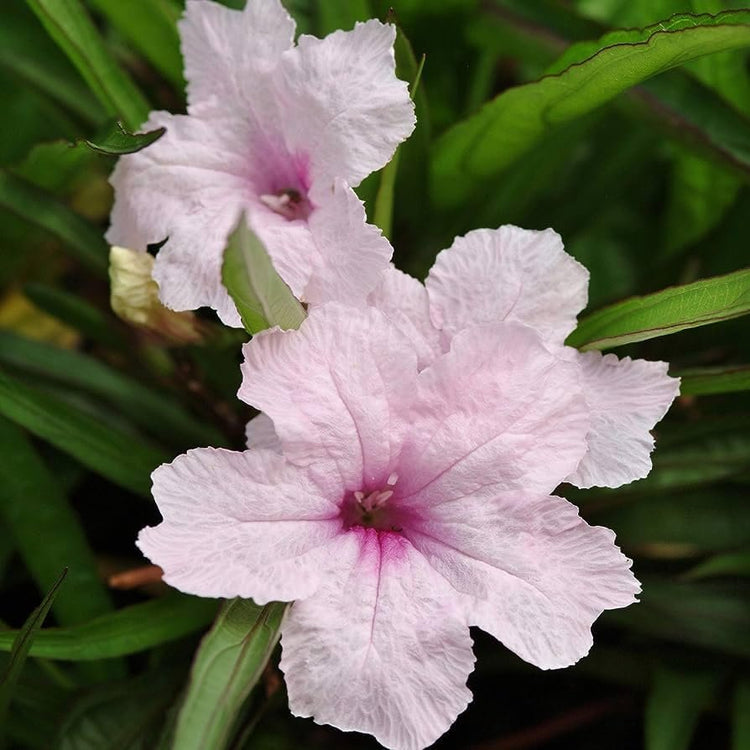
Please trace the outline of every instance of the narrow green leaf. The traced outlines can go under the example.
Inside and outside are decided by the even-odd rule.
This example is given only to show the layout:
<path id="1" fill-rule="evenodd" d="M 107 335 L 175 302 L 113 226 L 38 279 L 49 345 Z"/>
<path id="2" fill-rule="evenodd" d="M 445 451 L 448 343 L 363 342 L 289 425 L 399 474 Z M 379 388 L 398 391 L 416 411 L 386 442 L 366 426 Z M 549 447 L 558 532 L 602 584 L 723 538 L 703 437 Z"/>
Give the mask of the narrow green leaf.
<path id="1" fill-rule="evenodd" d="M 105 130 L 92 139 L 82 139 L 84 143 L 93 150 L 106 155 L 117 156 L 138 152 L 155 142 L 166 132 L 166 128 L 162 127 L 143 133 L 132 133 L 125 129 L 121 122 L 116 121 L 107 126 Z"/>
<path id="2" fill-rule="evenodd" d="M 102 398 L 119 409 L 127 418 L 153 436 L 161 439 L 168 445 L 183 447 L 211 444 L 216 446 L 224 444 L 224 437 L 211 426 L 193 417 L 179 404 L 160 391 L 153 390 L 111 368 L 97 360 L 76 351 L 59 348 L 0 331 L 0 363 L 21 372 L 35 375 Z"/>
<path id="3" fill-rule="evenodd" d="M 714 277 L 683 286 L 673 287 L 645 296 L 632 298 L 605 308 L 584 318 L 565 343 L 583 350 L 600 349 L 646 340 L 678 332 L 687 329 L 727 320 L 747 314 L 750 310 L 750 269 L 744 269 L 728 275 Z"/>
<path id="4" fill-rule="evenodd" d="M 25 661 L 29 654 L 32 647 L 34 638 L 41 627 L 55 599 L 68 571 L 64 569 L 50 589 L 39 606 L 34 610 L 19 631 L 6 631 L 0 635 L 4 636 L 11 632 L 15 635 L 10 643 L 10 661 L 0 682 L 0 727 L 4 726 L 4 720 L 7 714 L 15 685 L 19 678 Z"/>
<path id="5" fill-rule="evenodd" d="M 229 239 L 222 267 L 222 280 L 237 307 L 245 329 L 252 334 L 273 326 L 288 329 L 298 328 L 306 316 L 303 307 L 277 273 L 264 246 L 249 226 L 244 214 Z"/>
<path id="6" fill-rule="evenodd" d="M 180 91 L 184 88 L 184 80 L 182 72 L 183 64 L 176 24 L 182 12 L 180 4 L 175 0 L 129 0 L 125 3 L 120 0 L 89 0 L 89 2 L 143 54 L 146 59 Z"/>
<path id="7" fill-rule="evenodd" d="M 640 603 L 622 610 L 616 610 L 606 613 L 605 620 L 645 634 L 668 641 L 693 645 L 746 658 L 750 657 L 750 640 L 746 637 L 750 629 L 750 589 L 733 581 L 726 584 L 685 582 L 678 583 L 641 576 L 643 588 Z"/>
<path id="8" fill-rule="evenodd" d="M 236 599 L 225 602 L 212 628 L 202 641 L 195 658 L 187 693 L 179 712 L 173 750 L 201 750 L 209 747 L 215 750 L 222 750 L 229 742 L 242 705 L 259 679 L 279 638 L 281 622 L 287 605 L 282 603 L 271 603 L 261 607 L 249 600 Z"/>
<path id="9" fill-rule="evenodd" d="M 84 337 L 110 348 L 123 348 L 126 343 L 118 328 L 120 324 L 113 316 L 108 317 L 102 311 L 79 296 L 58 288 L 39 283 L 28 283 L 23 288 L 23 292 L 36 307 L 81 333 Z"/>
<path id="10" fill-rule="evenodd" d="M 338 29 L 350 30 L 357 21 L 366 21 L 374 15 L 371 8 L 369 0 L 326 0 L 326 2 L 316 3 L 315 8 L 317 16 L 317 35 L 323 37 Z"/>
<path id="11" fill-rule="evenodd" d="M 120 69 L 110 55 L 80 0 L 26 0 L 50 34 L 76 67 L 93 92 L 104 106 L 108 113 L 123 120 L 129 128 L 136 129 L 146 120 L 150 108 L 146 100 L 127 74 Z"/>
<path id="12" fill-rule="evenodd" d="M 3 457 L 0 467 L 0 516 L 11 530 L 18 550 L 40 589 L 47 590 L 59 575 L 60 566 L 64 565 L 69 572 L 65 595 L 54 604 L 56 619 L 64 626 L 87 620 L 111 610 L 112 603 L 108 593 L 98 576 L 95 560 L 79 522 L 53 476 L 37 454 L 23 431 L 4 418 L 0 416 L 0 453 Z"/>
<path id="13" fill-rule="evenodd" d="M 746 365 L 707 368 L 696 368 L 679 371 L 673 374 L 681 378 L 681 384 L 680 391 L 682 395 L 693 395 L 716 394 L 750 390 L 750 366 Z"/>
<path id="14" fill-rule="evenodd" d="M 687 750 L 701 713 L 709 701 L 715 696 L 722 679 L 721 673 L 695 668 L 678 670 L 661 665 L 656 671 L 653 685 L 647 700 L 645 715 L 645 750 Z"/>
<path id="15" fill-rule="evenodd" d="M 648 28 L 609 35 L 585 48 L 579 46 L 565 54 L 551 74 L 535 82 L 507 90 L 485 106 L 480 112 L 450 129 L 436 145 L 432 177 L 432 189 L 436 201 L 443 206 L 457 205 L 478 190 L 546 135 L 553 128 L 589 112 L 650 77 L 703 55 L 750 46 L 750 11 L 732 11 L 713 16 L 682 15 Z"/>
<path id="16" fill-rule="evenodd" d="M 167 596 L 140 604 L 132 605 L 82 624 L 64 628 L 48 628 L 38 633 L 30 650 L 30 656 L 75 661 L 87 661 L 124 656 L 150 649 L 155 646 L 175 640 L 201 629 L 209 624 L 216 613 L 217 604 L 215 600 L 193 597 L 171 591 Z M 0 631 L 0 651 L 10 651 L 18 631 Z"/>
<path id="17" fill-rule="evenodd" d="M 0 413 L 79 461 L 85 466 L 127 489 L 144 496 L 150 496 L 150 474 L 160 464 L 168 460 L 170 456 L 141 439 L 136 440 L 132 435 L 102 423 L 94 417 L 75 408 L 51 396 L 29 387 L 0 370 Z"/>
<path id="18" fill-rule="evenodd" d="M 51 233 L 61 240 L 73 256 L 91 270 L 102 276 L 107 274 L 109 248 L 100 231 L 47 192 L 5 170 L 0 170 L 0 208 L 8 209 L 21 218 Z"/>
<path id="19" fill-rule="evenodd" d="M 692 568 L 682 577 L 686 580 L 699 580 L 712 577 L 735 576 L 750 577 L 750 551 L 739 551 L 731 552 L 714 556 L 700 563 Z"/>
<path id="20" fill-rule="evenodd" d="M 746 677 L 739 680 L 735 688 L 732 709 L 732 750 L 750 750 L 750 679 Z"/>

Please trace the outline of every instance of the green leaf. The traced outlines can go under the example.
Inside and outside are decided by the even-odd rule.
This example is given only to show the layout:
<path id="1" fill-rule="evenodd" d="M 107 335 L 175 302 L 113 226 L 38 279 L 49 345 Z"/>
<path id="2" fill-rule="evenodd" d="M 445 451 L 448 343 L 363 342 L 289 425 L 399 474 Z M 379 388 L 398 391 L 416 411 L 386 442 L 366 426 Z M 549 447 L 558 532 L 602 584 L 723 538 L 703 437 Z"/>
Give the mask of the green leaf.
<path id="1" fill-rule="evenodd" d="M 29 387 L 0 371 L 0 413 L 79 461 L 85 466 L 127 489 L 144 496 L 150 496 L 150 474 L 160 464 L 168 460 L 170 456 L 141 439 L 137 440 L 132 435 L 102 423 L 98 419 L 46 394 Z"/>
<path id="2" fill-rule="evenodd" d="M 222 267 L 222 280 L 237 307 L 245 329 L 252 334 L 274 326 L 284 329 L 294 329 L 299 327 L 305 317 L 304 308 L 275 270 L 264 246 L 249 226 L 244 214 L 229 239 Z"/>
<path id="3" fill-rule="evenodd" d="M 57 482 L 37 454 L 23 431 L 0 416 L 0 449 L 3 459 L 0 463 L 0 517 L 4 519 L 13 534 L 16 546 L 41 590 L 47 590 L 58 577 L 60 568 L 63 564 L 69 572 L 65 595 L 54 604 L 56 619 L 63 625 L 75 624 L 112 610 L 112 602 L 98 575 L 95 560 L 76 515 L 69 505 Z"/>
<path id="4" fill-rule="evenodd" d="M 750 679 L 744 678 L 739 680 L 735 689 L 732 710 L 732 750 L 750 750 Z"/>
<path id="5" fill-rule="evenodd" d="M 5 365 L 21 372 L 35 375 L 102 398 L 117 407 L 126 418 L 169 445 L 181 447 L 210 444 L 216 446 L 224 444 L 225 438 L 211 426 L 193 417 L 179 404 L 161 392 L 153 390 L 88 356 L 76 351 L 59 348 L 0 331 L 0 365 Z"/>
<path id="6" fill-rule="evenodd" d="M 722 677 L 720 673 L 703 669 L 675 669 L 661 665 L 655 673 L 653 686 L 647 700 L 645 715 L 645 750 L 687 750 L 699 718 L 702 711 L 718 690 Z"/>
<path id="7" fill-rule="evenodd" d="M 477 190 L 486 188 L 486 182 L 496 176 L 555 127 L 589 112 L 650 77 L 698 57 L 716 52 L 750 46 L 750 11 L 735 11 L 712 16 L 678 16 L 646 29 L 615 33 L 585 47 L 575 45 L 553 69 L 554 73 L 532 83 L 509 89 L 487 104 L 480 112 L 450 129 L 436 144 L 432 178 L 432 190 L 436 201 L 443 206 L 457 205 Z"/>
<path id="8" fill-rule="evenodd" d="M 147 132 L 134 134 L 125 129 L 121 122 L 116 121 L 108 126 L 105 130 L 92 139 L 82 139 L 84 143 L 93 150 L 106 155 L 118 156 L 138 152 L 158 140 L 166 131 L 165 126 Z"/>
<path id="9" fill-rule="evenodd" d="M 7 631 L 0 634 L 5 637 L 9 632 L 13 632 L 13 638 L 10 642 L 7 650 L 11 651 L 10 661 L 0 682 L 0 727 L 4 726 L 4 721 L 7 714 L 15 685 L 19 678 L 25 661 L 31 650 L 35 636 L 40 629 L 55 599 L 68 571 L 64 569 L 40 604 L 31 614 L 19 631 Z"/>
<path id="10" fill-rule="evenodd" d="M 739 551 L 731 552 L 714 556 L 700 563 L 692 568 L 682 577 L 686 580 L 699 580 L 712 577 L 735 576 L 750 577 L 750 551 Z"/>
<path id="11" fill-rule="evenodd" d="M 698 281 L 684 286 L 672 287 L 656 293 L 640 297 L 634 297 L 605 308 L 584 318 L 573 333 L 568 337 L 567 343 L 582 350 L 601 349 L 646 340 L 713 323 L 725 321 L 747 314 L 750 310 L 750 268 L 730 274 Z"/>
<path id="12" fill-rule="evenodd" d="M 120 0 L 88 0 L 91 4 L 141 52 L 148 61 L 172 83 L 174 87 L 181 91 L 185 84 L 182 71 L 183 63 L 176 23 L 182 13 L 180 4 L 174 0 L 129 0 L 125 3 Z"/>
<path id="13" fill-rule="evenodd" d="M 282 603 L 271 603 L 261 607 L 248 600 L 236 599 L 225 602 L 212 628 L 202 641 L 195 659 L 186 696 L 179 712 L 173 750 L 200 750 L 207 748 L 221 750 L 227 746 L 242 706 L 261 675 L 279 638 L 281 622 L 287 605 Z"/>
<path id="14" fill-rule="evenodd" d="M 6 208 L 21 218 L 51 233 L 61 240 L 74 258 L 99 275 L 106 276 L 108 269 L 108 258 L 109 248 L 100 231 L 47 192 L 5 170 L 0 170 L 0 208 Z"/>
<path id="15" fill-rule="evenodd" d="M 693 395 L 716 394 L 750 390 L 750 365 L 731 365 L 726 367 L 702 368 L 694 368 L 675 372 L 674 375 L 681 378 L 681 384 L 680 391 L 682 395 Z"/>
<path id="16" fill-rule="evenodd" d="M 750 657 L 750 642 L 747 637 L 750 627 L 750 590 L 734 581 L 729 584 L 703 583 L 678 583 L 641 576 L 643 587 L 640 604 L 623 609 L 607 612 L 603 619 L 651 636 L 673 642 L 689 644 L 744 657 Z"/>
<path id="17" fill-rule="evenodd" d="M 323 37 L 338 29 L 350 30 L 357 21 L 366 21 L 374 15 L 370 6 L 369 0 L 325 0 L 327 1 L 314 4 L 317 17 L 317 35 Z"/>
<path id="18" fill-rule="evenodd" d="M 149 104 L 127 74 L 120 69 L 110 55 L 80 0 L 27 0 L 28 4 L 38 17 L 50 35 L 66 54 L 110 115 L 121 118 L 129 128 L 136 129 L 146 120 L 150 109 Z"/>
<path id="19" fill-rule="evenodd" d="M 28 283 L 23 288 L 23 292 L 36 307 L 81 333 L 84 337 L 110 348 L 122 348 L 127 344 L 119 329 L 120 323 L 112 316 L 108 316 L 79 296 L 64 290 L 38 283 Z"/>
<path id="20" fill-rule="evenodd" d="M 143 651 L 188 635 L 208 625 L 216 613 L 216 601 L 171 592 L 164 597 L 124 608 L 82 624 L 64 628 L 48 628 L 38 633 L 30 650 L 30 656 L 75 661 L 87 661 L 125 656 Z M 0 651 L 10 651 L 18 631 L 0 631 Z"/>

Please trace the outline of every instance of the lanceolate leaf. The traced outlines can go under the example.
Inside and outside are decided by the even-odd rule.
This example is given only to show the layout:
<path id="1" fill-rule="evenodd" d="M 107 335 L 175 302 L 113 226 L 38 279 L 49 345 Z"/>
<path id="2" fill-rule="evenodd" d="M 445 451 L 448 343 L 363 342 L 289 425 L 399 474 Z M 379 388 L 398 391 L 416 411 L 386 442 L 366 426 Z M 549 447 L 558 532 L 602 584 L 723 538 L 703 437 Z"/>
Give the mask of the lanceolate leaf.
<path id="1" fill-rule="evenodd" d="M 78 460 L 84 465 L 114 482 L 136 493 L 146 496 L 150 495 L 150 473 L 160 464 L 169 459 L 169 455 L 142 440 L 103 423 L 94 417 L 77 409 L 49 395 L 28 386 L 0 371 L 0 413 Z"/>
<path id="2" fill-rule="evenodd" d="M 162 127 L 143 133 L 132 133 L 125 129 L 120 121 L 116 121 L 108 126 L 107 129 L 92 139 L 84 139 L 83 142 L 93 150 L 106 155 L 117 156 L 134 153 L 143 149 L 155 142 L 166 132 L 166 128 Z"/>
<path id="3" fill-rule="evenodd" d="M 187 635 L 208 625 L 216 612 L 217 604 L 215 600 L 187 596 L 173 591 L 165 597 L 140 604 L 133 605 L 94 619 L 86 623 L 66 628 L 50 628 L 40 631 L 30 650 L 30 655 L 45 658 L 78 661 L 87 661 L 117 657 L 140 652 Z M 0 651 L 10 651 L 18 631 L 0 631 Z"/>
<path id="4" fill-rule="evenodd" d="M 0 463 L 0 516 L 11 530 L 18 550 L 41 591 L 47 590 L 57 578 L 61 566 L 65 565 L 69 572 L 65 595 L 56 602 L 54 609 L 58 621 L 65 626 L 93 618 L 112 609 L 111 600 L 97 573 L 95 560 L 76 515 L 69 505 L 57 482 L 37 454 L 23 431 L 4 418 L 0 416 L 0 453 L 3 457 Z"/>
<path id="5" fill-rule="evenodd" d="M 102 276 L 106 276 L 108 265 L 107 259 L 109 249 L 101 233 L 84 219 L 48 193 L 34 185 L 4 170 L 0 170 L 0 208 L 5 208 L 27 221 L 50 232 L 61 240 L 72 255 L 90 269 Z"/>
<path id="6" fill-rule="evenodd" d="M 693 59 L 715 52 L 750 46 L 750 11 L 732 11 L 713 16 L 682 15 L 648 28 L 608 36 L 586 48 L 576 46 L 552 69 L 556 72 L 535 82 L 507 90 L 484 107 L 480 112 L 450 129 L 436 145 L 432 190 L 437 202 L 446 206 L 460 204 L 485 182 L 497 175 L 553 128 L 587 113 L 648 78 Z"/>
<path id="7" fill-rule="evenodd" d="M 750 390 L 750 366 L 746 365 L 731 366 L 710 368 L 696 368 L 673 373 L 681 378 L 680 394 L 689 395 L 716 394 Z"/>
<path id="8" fill-rule="evenodd" d="M 645 719 L 645 750 L 687 750 L 701 713 L 714 696 L 720 684 L 722 677 L 720 672 L 694 668 L 678 670 L 662 666 L 657 669 L 654 678 L 654 683 L 647 701 Z"/>
<path id="9" fill-rule="evenodd" d="M 19 631 L 8 631 L 2 633 L 3 637 L 13 632 L 13 638 L 10 642 L 9 647 L 11 654 L 9 663 L 0 681 L 0 727 L 4 726 L 4 721 L 13 693 L 14 686 L 20 676 L 23 665 L 31 649 L 34 637 L 41 627 L 48 613 L 67 574 L 66 568 L 59 576 L 41 603 L 32 613 Z"/>
<path id="10" fill-rule="evenodd" d="M 304 309 L 277 273 L 264 246 L 248 225 L 244 214 L 229 239 L 222 268 L 222 280 L 237 307 L 245 329 L 252 334 L 273 326 L 288 329 L 298 328 L 306 316 Z"/>
<path id="11" fill-rule="evenodd" d="M 26 0 L 37 15 L 49 33 L 77 68 L 93 92 L 111 115 L 122 118 L 128 127 L 136 129 L 144 122 L 150 109 L 148 103 L 129 77 L 113 60 L 99 35 L 81 0 Z"/>
<path id="12" fill-rule="evenodd" d="M 224 604 L 212 628 L 204 638 L 195 658 L 187 693 L 179 713 L 173 750 L 200 750 L 207 748 L 222 750 L 230 740 L 242 705 L 259 679 L 279 637 L 279 629 L 287 604 L 271 603 L 261 607 L 249 600 L 235 599 Z"/>
<path id="13" fill-rule="evenodd" d="M 750 310 L 750 269 L 745 269 L 728 275 L 715 277 L 668 289 L 642 297 L 634 297 L 603 309 L 583 319 L 575 330 L 568 338 L 567 343 L 583 350 L 600 349 L 651 339 L 691 328 L 727 320 L 747 314 Z"/>
<path id="14" fill-rule="evenodd" d="M 738 552 L 730 552 L 714 556 L 700 563 L 687 572 L 683 577 L 687 580 L 697 580 L 706 578 L 726 576 L 737 576 L 750 577 L 750 551 L 740 551 Z"/>

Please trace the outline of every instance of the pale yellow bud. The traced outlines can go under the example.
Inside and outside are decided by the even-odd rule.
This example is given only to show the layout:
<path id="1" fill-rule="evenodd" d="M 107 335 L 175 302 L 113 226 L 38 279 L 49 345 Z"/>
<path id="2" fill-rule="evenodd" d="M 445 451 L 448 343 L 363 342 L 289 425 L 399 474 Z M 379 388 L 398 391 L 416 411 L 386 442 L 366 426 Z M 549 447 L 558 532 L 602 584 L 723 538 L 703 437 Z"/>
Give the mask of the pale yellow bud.
<path id="1" fill-rule="evenodd" d="M 201 324 L 191 312 L 176 312 L 165 307 L 160 301 L 158 295 L 158 286 L 152 275 L 154 259 L 150 254 L 121 247 L 113 246 L 110 251 L 110 262 L 109 271 L 111 287 L 111 307 L 122 320 L 133 325 L 147 329 L 175 343 L 195 343 L 204 339 Z"/>

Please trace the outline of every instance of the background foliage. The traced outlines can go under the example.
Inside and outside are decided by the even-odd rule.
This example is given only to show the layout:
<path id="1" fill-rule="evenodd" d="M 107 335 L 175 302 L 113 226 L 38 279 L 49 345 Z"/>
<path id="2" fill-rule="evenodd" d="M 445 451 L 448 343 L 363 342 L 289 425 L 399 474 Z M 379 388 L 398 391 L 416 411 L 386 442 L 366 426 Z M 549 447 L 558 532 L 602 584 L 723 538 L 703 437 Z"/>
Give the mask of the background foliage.
<path id="1" fill-rule="evenodd" d="M 529 228 L 554 227 L 592 275 L 589 312 L 570 343 L 671 362 L 674 373 L 685 373 L 683 395 L 658 430 L 653 475 L 619 490 L 562 491 L 590 522 L 613 527 L 645 587 L 641 604 L 600 618 L 591 655 L 571 669 L 552 673 L 535 670 L 477 631 L 478 667 L 470 682 L 476 700 L 436 747 L 503 750 L 537 748 L 750 749 L 750 337 L 744 316 L 750 309 L 747 218 L 750 214 L 750 12 L 730 0 L 398 0 L 399 74 L 411 82 L 416 68 L 407 43 L 426 60 L 417 97 L 419 125 L 394 164 L 359 187 L 372 218 L 392 236 L 399 267 L 421 277 L 457 233 L 510 222 Z M 261 670 L 283 610 L 240 603 L 224 604 L 190 677 L 190 664 L 200 638 L 218 614 L 219 603 L 165 591 L 160 584 L 110 591 L 107 576 L 142 564 L 133 543 L 138 529 L 159 519 L 148 493 L 150 470 L 189 447 L 212 444 L 240 447 L 249 410 L 235 399 L 241 333 L 223 331 L 207 316 L 205 342 L 178 348 L 123 323 L 110 312 L 105 230 L 112 197 L 107 178 L 116 154 L 144 145 L 114 126 L 136 130 L 150 109 L 184 110 L 182 65 L 175 23 L 182 11 L 178 0 L 4 0 L 0 12 L 0 567 L 0 731 L 7 747 L 87 750 L 190 747 L 203 735 L 218 748 L 368 748 L 375 742 L 289 717 L 275 664 Z M 321 34 L 389 11 L 381 0 L 287 0 L 301 32 Z"/>

